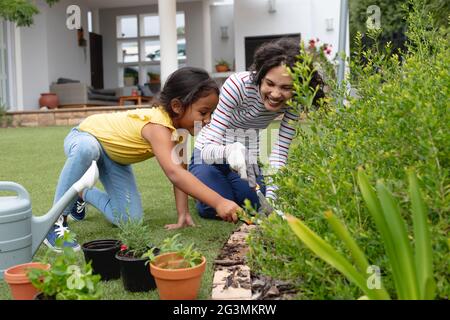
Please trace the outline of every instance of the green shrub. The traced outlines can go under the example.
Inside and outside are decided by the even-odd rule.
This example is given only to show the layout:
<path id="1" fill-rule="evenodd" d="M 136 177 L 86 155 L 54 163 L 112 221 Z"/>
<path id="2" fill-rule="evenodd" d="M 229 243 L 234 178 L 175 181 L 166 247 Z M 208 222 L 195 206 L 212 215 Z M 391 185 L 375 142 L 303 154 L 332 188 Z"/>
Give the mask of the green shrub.
<path id="1" fill-rule="evenodd" d="M 286 213 L 300 218 L 341 253 L 345 250 L 323 219 L 322 213 L 331 209 L 338 218 L 346 221 L 347 228 L 364 250 L 370 263 L 380 266 L 386 288 L 389 293 L 393 292 L 392 274 L 384 254 L 383 244 L 365 207 L 356 183 L 355 169 L 361 165 L 373 180 L 383 179 L 389 181 L 388 188 L 392 190 L 407 190 L 404 180 L 404 168 L 414 166 L 423 186 L 424 199 L 430 211 L 428 216 L 432 226 L 431 230 L 438 298 L 444 298 L 450 295 L 448 268 L 449 193 L 449 180 L 450 138 L 448 133 L 450 84 L 450 52 L 446 32 L 431 29 L 430 17 L 419 11 L 416 2 L 408 17 L 408 52 L 401 57 L 389 56 L 374 49 L 359 52 L 368 63 L 361 64 L 357 59 L 351 67 L 354 82 L 352 87 L 357 89 L 357 98 L 346 97 L 347 103 L 343 106 L 331 100 L 328 107 L 308 114 L 308 126 L 298 124 L 297 136 L 291 147 L 288 165 L 274 176 L 275 182 L 279 185 L 277 207 Z M 271 216 L 249 238 L 251 250 L 249 258 L 252 268 L 277 278 L 294 280 L 300 290 L 299 298 L 352 298 L 360 296 L 362 292 L 355 286 L 350 286 L 346 279 L 307 250 L 290 230 L 285 221 L 276 216 Z M 311 100 L 308 96 L 314 93 L 303 90 L 306 86 L 296 80 L 294 85 L 298 98 L 292 102 L 303 106 Z M 306 80 L 309 71 L 302 68 L 293 68 L 292 73 Z M 409 199 L 407 192 L 398 192 L 394 195 L 402 200 L 400 205 L 404 208 Z M 410 226 L 410 217 L 405 217 Z"/>

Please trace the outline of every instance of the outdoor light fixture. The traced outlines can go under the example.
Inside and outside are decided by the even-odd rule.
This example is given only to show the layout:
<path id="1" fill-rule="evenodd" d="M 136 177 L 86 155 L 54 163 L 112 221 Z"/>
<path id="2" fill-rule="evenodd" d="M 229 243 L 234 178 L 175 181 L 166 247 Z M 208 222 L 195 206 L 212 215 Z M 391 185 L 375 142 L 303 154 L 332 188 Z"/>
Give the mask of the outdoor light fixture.
<path id="1" fill-rule="evenodd" d="M 276 0 L 268 0 L 268 12 L 271 13 L 275 13 L 276 11 Z"/>
<path id="2" fill-rule="evenodd" d="M 327 19 L 325 19 L 326 25 L 326 31 L 333 31 L 334 29 L 333 23 L 333 19 L 331 18 Z"/>

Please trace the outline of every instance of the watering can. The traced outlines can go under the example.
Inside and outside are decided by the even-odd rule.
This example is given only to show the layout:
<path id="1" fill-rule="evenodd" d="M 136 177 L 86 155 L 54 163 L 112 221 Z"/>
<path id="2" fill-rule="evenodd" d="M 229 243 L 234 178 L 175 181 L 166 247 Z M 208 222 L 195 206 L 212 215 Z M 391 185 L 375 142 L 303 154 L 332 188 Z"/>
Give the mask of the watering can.
<path id="1" fill-rule="evenodd" d="M 94 160 L 90 167 L 80 179 L 72 185 L 69 189 L 53 206 L 48 213 L 42 216 L 33 216 L 32 214 L 30 197 L 27 191 L 20 185 L 14 182 L 0 181 L 0 191 L 10 191 L 15 192 L 18 196 L 10 196 L 0 197 L 0 279 L 3 279 L 3 274 L 6 269 L 15 265 L 31 262 L 32 258 L 49 231 L 64 210 L 78 195 L 78 193 L 87 188 L 92 188 L 98 179 L 99 174 L 97 166 Z"/>

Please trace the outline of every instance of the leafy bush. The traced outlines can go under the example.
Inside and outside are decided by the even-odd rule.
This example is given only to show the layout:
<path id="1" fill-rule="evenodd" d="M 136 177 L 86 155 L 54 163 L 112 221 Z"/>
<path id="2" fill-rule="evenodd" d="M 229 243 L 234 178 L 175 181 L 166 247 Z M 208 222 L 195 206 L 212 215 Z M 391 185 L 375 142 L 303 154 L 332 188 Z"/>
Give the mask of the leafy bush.
<path id="1" fill-rule="evenodd" d="M 393 293 L 393 281 L 383 248 L 383 244 L 368 213 L 356 184 L 355 168 L 362 166 L 373 180 L 384 179 L 391 190 L 406 190 L 403 171 L 407 167 L 415 167 L 423 186 L 424 200 L 430 209 L 431 235 L 438 297 L 443 298 L 450 296 L 448 270 L 449 188 L 450 138 L 448 132 L 450 117 L 448 106 L 450 92 L 450 52 L 446 30 L 432 30 L 429 16 L 419 11 L 416 0 L 408 18 L 408 52 L 401 57 L 378 52 L 376 48 L 367 50 L 357 49 L 367 63 L 359 64 L 357 59 L 351 67 L 354 81 L 351 86 L 357 89 L 357 98 L 346 96 L 345 106 L 331 99 L 327 107 L 308 114 L 308 124 L 299 124 L 296 139 L 291 147 L 288 165 L 273 177 L 279 186 L 277 207 L 286 213 L 300 218 L 341 253 L 345 251 L 342 245 L 324 222 L 322 213 L 331 209 L 338 218 L 346 221 L 347 227 L 356 240 L 365 249 L 369 262 L 380 267 L 388 293 Z M 274 215 L 263 221 L 260 229 L 253 232 L 249 239 L 251 250 L 249 258 L 252 268 L 275 277 L 294 281 L 300 290 L 299 298 L 351 298 L 360 296 L 361 292 L 357 287 L 349 286 L 345 278 L 308 251 L 292 232 L 285 221 Z M 297 94 L 293 104 L 308 107 L 314 92 L 307 89 L 308 85 L 297 80 L 293 83 Z M 296 78 L 308 79 L 309 70 L 300 64 L 292 70 Z M 404 210 L 410 196 L 405 192 L 396 192 L 395 196 L 401 199 L 400 205 Z"/>
<path id="2" fill-rule="evenodd" d="M 410 170 L 408 175 L 412 214 L 415 240 L 414 252 L 407 235 L 406 225 L 401 217 L 398 203 L 394 197 L 381 181 L 377 181 L 376 194 L 370 185 L 361 167 L 358 171 L 358 184 L 370 213 L 382 238 L 393 274 L 398 299 L 433 299 L 435 295 L 435 282 L 433 277 L 432 254 L 428 223 L 426 217 L 426 207 L 421 196 L 417 178 L 414 172 Z M 377 266 L 370 266 L 366 257 L 345 226 L 331 211 L 326 211 L 325 216 L 330 226 L 349 252 L 354 263 L 339 253 L 323 239 L 310 229 L 299 219 L 289 215 L 286 217 L 291 228 L 307 247 L 323 260 L 338 270 L 366 294 L 365 298 L 376 299 L 390 299 L 389 295 L 383 287 L 381 279 Z"/>

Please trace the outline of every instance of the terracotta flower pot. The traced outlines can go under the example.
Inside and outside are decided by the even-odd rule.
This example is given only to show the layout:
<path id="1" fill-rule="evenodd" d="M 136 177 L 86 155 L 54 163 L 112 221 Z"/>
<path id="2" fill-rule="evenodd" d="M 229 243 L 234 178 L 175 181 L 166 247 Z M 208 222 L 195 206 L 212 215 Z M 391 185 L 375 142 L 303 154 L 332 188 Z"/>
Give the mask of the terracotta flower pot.
<path id="1" fill-rule="evenodd" d="M 4 279 L 10 287 L 12 297 L 16 300 L 33 300 L 38 291 L 31 283 L 27 276 L 28 269 L 33 268 L 48 270 L 50 267 L 50 265 L 37 262 L 31 262 L 14 266 L 13 266 L 5 270 Z"/>
<path id="2" fill-rule="evenodd" d="M 54 93 L 41 93 L 41 98 L 40 96 L 39 103 L 40 107 L 46 107 L 50 109 L 54 109 L 58 107 L 59 103 L 59 101 L 58 96 Z"/>
<path id="3" fill-rule="evenodd" d="M 225 72 L 229 71 L 229 70 L 228 66 L 224 65 L 216 65 L 215 67 L 217 72 Z"/>
<path id="4" fill-rule="evenodd" d="M 150 265 L 150 273 L 154 276 L 159 294 L 161 300 L 192 300 L 197 298 L 198 293 L 201 283 L 201 279 L 206 267 L 206 261 L 205 257 L 202 257 L 202 263 L 194 267 L 178 269 L 171 269 L 163 268 L 171 265 L 172 261 L 176 261 L 175 264 L 179 264 L 180 256 L 175 253 L 168 253 L 157 256 L 155 259 Z"/>

